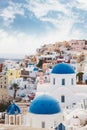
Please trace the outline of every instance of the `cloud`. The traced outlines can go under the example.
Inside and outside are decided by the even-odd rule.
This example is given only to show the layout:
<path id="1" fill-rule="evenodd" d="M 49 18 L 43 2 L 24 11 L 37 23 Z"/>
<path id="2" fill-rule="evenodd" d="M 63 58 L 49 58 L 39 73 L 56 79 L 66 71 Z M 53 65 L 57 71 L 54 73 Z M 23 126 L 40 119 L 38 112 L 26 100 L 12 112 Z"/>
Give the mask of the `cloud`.
<path id="1" fill-rule="evenodd" d="M 75 12 L 76 13 L 73 13 L 72 8 L 76 7 L 74 8 L 80 9 L 87 10 L 87 1 L 85 0 L 78 0 L 67 2 L 64 4 L 63 2 L 61 3 L 60 1 L 56 0 L 45 0 L 47 1 L 43 0 L 25 0 L 25 3 L 17 3 L 17 2 L 15 3 L 11 1 L 8 1 L 9 5 L 9 6 L 5 8 L 0 10 L 1 11 L 0 15 L 3 19 L 4 21 L 4 25 L 7 26 L 13 23 L 16 18 L 17 13 L 18 15 L 22 15 L 24 17 L 30 17 L 30 14 L 29 16 L 25 16 L 26 14 L 26 9 L 28 13 L 31 12 L 32 12 L 37 19 L 43 22 L 49 22 L 53 24 L 53 25 L 57 27 L 59 22 L 60 21 L 62 20 L 63 21 L 65 17 L 69 18 L 70 20 L 71 16 L 75 21 L 73 22 L 77 22 L 78 21 L 77 18 L 75 20 L 75 15 L 79 15 L 79 14 Z M 50 12 L 54 12 L 53 15 L 49 15 Z"/>
<path id="2" fill-rule="evenodd" d="M 66 20 L 65 23 L 69 25 L 68 27 L 66 26 L 64 31 L 63 27 L 64 29 L 64 25 L 60 30 L 60 33 L 58 30 L 50 32 L 51 33 L 44 34 L 44 36 L 36 37 L 38 36 L 26 34 L 22 32 L 17 32 L 17 31 L 13 33 L 9 33 L 3 30 L 0 30 L 0 54 L 1 56 L 4 52 L 4 55 L 9 54 L 10 56 L 8 57 L 12 57 L 12 55 L 16 54 L 16 57 L 21 55 L 22 53 L 23 55 L 30 54 L 35 54 L 36 52 L 36 50 L 38 47 L 39 49 L 42 44 L 45 45 L 43 44 L 48 44 L 52 43 L 51 44 L 56 42 L 65 40 L 69 40 L 73 38 L 77 38 L 77 39 L 81 38 L 82 35 L 80 30 L 76 30 L 75 28 L 73 29 L 71 34 L 68 33 L 71 27 L 71 24 L 70 26 L 68 21 L 68 24 Z"/>
<path id="3" fill-rule="evenodd" d="M 58 29 L 61 33 L 61 29 L 63 31 L 67 31 L 67 33 L 70 33 L 71 28 L 72 30 L 73 25 L 79 21 L 79 14 L 76 14 L 72 12 L 72 7 L 73 7 L 77 5 L 77 2 L 73 1 L 75 2 L 71 2 L 66 4 L 61 3 L 57 0 L 53 1 L 55 0 L 49 0 L 41 2 L 43 1 L 39 0 L 35 0 L 35 1 L 30 0 L 30 1 L 26 0 L 28 1 L 28 10 L 32 11 L 36 17 L 38 19 L 43 22 L 48 22 L 48 24 L 50 23 L 54 25 L 56 29 Z M 51 14 L 51 15 L 48 14 L 52 13 Z"/>
<path id="4" fill-rule="evenodd" d="M 54 25 L 58 30 L 60 23 L 60 22 L 65 21 L 67 17 L 67 21 L 72 19 L 72 21 L 74 20 L 73 24 L 74 23 L 77 22 L 79 18 L 78 19 L 78 14 L 75 14 L 77 15 L 77 19 L 74 13 L 73 13 L 71 9 L 72 9 L 72 7 L 80 8 L 82 2 L 82 5 L 86 5 L 86 1 L 84 0 L 80 0 L 69 2 L 65 4 L 61 3 L 57 0 L 45 0 L 47 1 L 39 0 L 25 0 L 25 3 L 17 3 L 17 2 L 15 3 L 11 1 L 9 1 L 9 6 L 1 10 L 1 12 L 0 16 L 2 17 L 4 21 L 4 25 L 7 26 L 13 23 L 16 18 L 16 14 L 21 15 L 24 17 L 30 17 L 30 14 L 29 16 L 25 16 L 26 14 L 26 9 L 28 13 L 31 12 L 32 12 L 37 19 L 43 22 L 45 22 L 49 23 L 49 22 Z M 51 11 L 51 15 L 49 15 L 50 13 Z"/>
<path id="5" fill-rule="evenodd" d="M 87 11 L 87 0 L 76 0 L 77 4 L 76 3 L 76 8 L 79 9 L 86 11 Z"/>
<path id="6" fill-rule="evenodd" d="M 23 15 L 24 15 L 24 9 L 22 8 L 22 4 L 14 3 L 10 1 L 9 4 L 9 6 L 1 10 L 0 15 L 2 17 L 4 21 L 4 25 L 8 26 L 9 25 L 14 22 L 15 17 L 16 19 L 16 14 Z"/>
<path id="7" fill-rule="evenodd" d="M 49 16 L 47 16 L 50 11 L 53 11 L 59 13 L 60 12 L 65 15 L 68 15 L 69 14 L 69 10 L 67 9 L 65 5 L 61 4 L 58 0 L 53 1 L 55 0 L 48 0 L 44 2 L 43 2 L 39 0 L 32 1 L 32 0 L 29 1 L 27 0 L 28 4 L 29 4 L 28 9 L 28 10 L 32 11 L 37 18 L 41 20 L 45 19 L 43 20 L 47 21 L 46 20 L 48 21 L 48 18 L 50 22 L 50 18 L 52 19 L 52 17 L 47 17 Z"/>
<path id="8" fill-rule="evenodd" d="M 11 34 L 9 34 L 9 33 L 2 30 L 0 30 L 0 53 L 4 53 L 2 52 L 7 53 L 12 53 L 12 54 L 16 53 L 20 54 L 18 53 L 25 53 L 25 54 L 29 52 L 29 53 L 33 52 L 32 48 L 31 47 L 33 42 L 34 44 L 33 39 L 34 37 L 28 35 L 20 32 L 21 33 L 15 32 Z"/>

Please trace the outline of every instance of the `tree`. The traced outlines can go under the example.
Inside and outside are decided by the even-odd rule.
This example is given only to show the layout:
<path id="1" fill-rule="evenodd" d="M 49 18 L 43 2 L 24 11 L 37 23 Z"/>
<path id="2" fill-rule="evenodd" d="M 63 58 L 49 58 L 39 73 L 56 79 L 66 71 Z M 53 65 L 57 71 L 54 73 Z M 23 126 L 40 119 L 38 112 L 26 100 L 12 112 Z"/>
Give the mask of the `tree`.
<path id="1" fill-rule="evenodd" d="M 17 83 L 13 83 L 12 86 L 14 90 L 13 98 L 15 99 L 16 98 L 16 94 L 19 88 L 19 87 Z"/>
<path id="2" fill-rule="evenodd" d="M 9 102 L 3 102 L 5 103 L 0 103 L 0 112 L 4 112 L 10 104 Z"/>
<path id="3" fill-rule="evenodd" d="M 44 62 L 44 60 L 40 59 L 38 65 L 37 63 L 37 67 L 42 68 L 42 66 Z"/>
<path id="4" fill-rule="evenodd" d="M 79 74 L 78 72 L 76 76 L 78 77 L 78 83 L 82 83 L 83 77 L 84 72 L 83 74 L 83 72 L 79 72 Z"/>

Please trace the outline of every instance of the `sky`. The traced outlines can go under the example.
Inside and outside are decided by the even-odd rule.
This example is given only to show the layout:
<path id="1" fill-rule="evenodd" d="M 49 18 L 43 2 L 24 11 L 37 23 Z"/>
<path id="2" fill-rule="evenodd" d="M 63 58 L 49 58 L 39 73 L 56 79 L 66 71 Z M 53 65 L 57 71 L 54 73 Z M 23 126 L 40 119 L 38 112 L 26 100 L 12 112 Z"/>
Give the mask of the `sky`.
<path id="1" fill-rule="evenodd" d="M 22 57 L 25 55 L 35 54 L 37 48 L 40 48 L 42 45 L 47 44 L 52 44 L 56 42 L 63 41 L 67 41 L 73 39 L 77 39 L 83 40 L 83 39 L 87 40 L 87 0 L 0 0 L 0 57 L 17 57 Z"/>

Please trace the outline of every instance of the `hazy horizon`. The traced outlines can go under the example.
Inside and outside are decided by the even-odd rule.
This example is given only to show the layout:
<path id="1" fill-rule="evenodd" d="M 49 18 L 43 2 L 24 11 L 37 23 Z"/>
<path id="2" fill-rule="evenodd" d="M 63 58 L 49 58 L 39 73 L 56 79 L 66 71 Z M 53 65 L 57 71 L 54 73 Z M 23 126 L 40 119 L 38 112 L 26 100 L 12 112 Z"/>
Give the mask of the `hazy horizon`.
<path id="1" fill-rule="evenodd" d="M 21 59 L 25 58 L 26 55 L 29 55 L 27 54 L 22 54 L 16 53 L 18 54 L 14 53 L 16 54 L 10 53 L 2 53 L 4 54 L 0 54 L 0 58 L 13 59 Z"/>

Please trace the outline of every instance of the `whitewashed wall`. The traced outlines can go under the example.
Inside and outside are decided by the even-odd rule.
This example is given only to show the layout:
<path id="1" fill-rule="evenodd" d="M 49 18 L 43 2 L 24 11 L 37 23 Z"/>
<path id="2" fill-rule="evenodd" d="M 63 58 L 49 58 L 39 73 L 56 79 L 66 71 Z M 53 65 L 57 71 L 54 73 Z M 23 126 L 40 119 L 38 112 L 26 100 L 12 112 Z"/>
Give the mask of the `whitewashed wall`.
<path id="1" fill-rule="evenodd" d="M 51 85 L 59 87 L 68 86 L 73 86 L 76 85 L 76 74 L 51 74 Z M 62 85 L 62 79 L 65 79 L 65 85 Z M 74 84 L 73 85 L 71 84 L 71 79 L 73 79 L 74 83 L 73 81 Z M 55 84 L 53 84 L 53 80 L 55 77 Z"/>
<path id="2" fill-rule="evenodd" d="M 45 128 L 54 128 L 55 127 L 62 122 L 62 114 L 60 113 L 50 115 L 46 115 L 36 114 L 28 113 L 27 116 L 26 121 L 26 125 L 29 125 L 27 126 L 38 128 L 42 128 L 42 123 L 44 120 L 45 124 Z"/>

